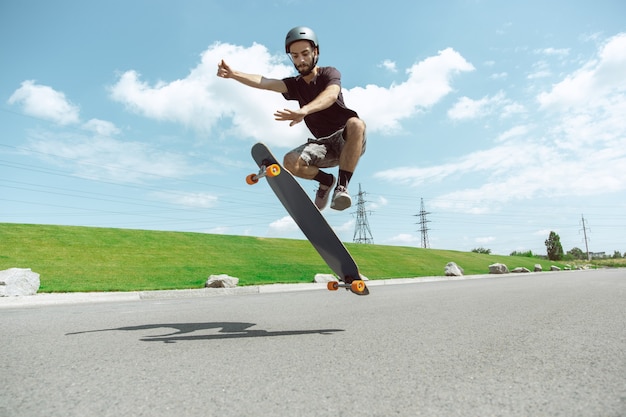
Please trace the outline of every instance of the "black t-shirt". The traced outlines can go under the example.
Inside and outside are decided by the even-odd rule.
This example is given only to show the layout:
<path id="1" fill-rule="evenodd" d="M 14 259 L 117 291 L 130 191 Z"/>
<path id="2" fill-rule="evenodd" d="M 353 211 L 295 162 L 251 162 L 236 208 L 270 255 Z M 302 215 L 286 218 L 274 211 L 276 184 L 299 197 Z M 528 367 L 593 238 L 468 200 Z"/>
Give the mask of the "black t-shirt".
<path id="1" fill-rule="evenodd" d="M 291 77 L 283 79 L 289 92 L 282 94 L 288 100 L 297 100 L 301 107 L 311 102 L 324 90 L 330 85 L 336 84 L 341 88 L 341 74 L 335 67 L 319 67 L 317 76 L 309 83 L 303 80 L 301 76 Z M 304 120 L 311 133 L 317 138 L 328 136 L 345 127 L 347 120 L 352 117 L 358 117 L 356 112 L 346 107 L 343 101 L 341 90 L 335 103 L 326 109 L 306 116 Z"/>

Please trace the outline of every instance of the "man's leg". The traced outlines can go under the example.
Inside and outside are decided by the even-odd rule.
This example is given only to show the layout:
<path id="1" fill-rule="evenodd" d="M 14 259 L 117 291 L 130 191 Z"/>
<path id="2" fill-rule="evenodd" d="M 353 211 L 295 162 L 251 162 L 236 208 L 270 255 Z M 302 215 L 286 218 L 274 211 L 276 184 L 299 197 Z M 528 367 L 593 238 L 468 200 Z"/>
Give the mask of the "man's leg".
<path id="1" fill-rule="evenodd" d="M 339 169 L 352 173 L 353 173 L 363 152 L 365 129 L 365 123 L 359 118 L 354 117 L 349 119 L 344 130 L 344 137 L 345 143 L 340 156 Z"/>
<path id="2" fill-rule="evenodd" d="M 306 179 L 314 179 L 320 170 L 317 166 L 309 165 L 301 156 L 301 152 L 297 151 L 301 148 L 296 148 L 288 153 L 284 156 L 283 165 L 286 169 L 290 171 L 294 176 Z"/>
<path id="3" fill-rule="evenodd" d="M 324 158 L 326 154 L 326 148 L 322 145 L 310 143 L 299 147 L 291 151 L 284 156 L 283 166 L 295 176 L 306 179 L 316 180 L 319 184 L 315 199 L 315 204 L 321 211 L 325 208 L 328 202 L 332 187 L 335 183 L 335 177 L 319 169 L 320 168 L 310 163 Z"/>
<path id="4" fill-rule="evenodd" d="M 365 133 L 365 123 L 360 119 L 356 117 L 349 119 L 344 130 L 344 138 L 345 142 L 339 160 L 339 174 L 337 187 L 334 192 L 331 208 L 338 210 L 344 210 L 350 207 L 352 202 L 348 190 L 348 185 L 360 158 L 364 151 Z"/>

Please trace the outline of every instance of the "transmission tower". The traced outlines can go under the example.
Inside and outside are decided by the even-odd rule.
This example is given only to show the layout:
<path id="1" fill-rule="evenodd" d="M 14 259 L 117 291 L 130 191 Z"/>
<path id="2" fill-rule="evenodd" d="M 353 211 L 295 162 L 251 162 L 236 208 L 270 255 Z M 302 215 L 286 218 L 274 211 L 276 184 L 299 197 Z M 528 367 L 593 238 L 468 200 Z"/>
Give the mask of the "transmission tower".
<path id="1" fill-rule="evenodd" d="M 582 221 L 582 231 L 583 229 L 585 243 L 587 258 L 588 261 L 591 260 L 588 247 L 587 231 L 587 227 L 586 227 L 584 215 L 581 215 Z"/>
<path id="2" fill-rule="evenodd" d="M 418 213 L 419 220 L 418 224 L 420 225 L 421 241 L 423 248 L 429 248 L 428 228 L 427 225 L 430 221 L 426 219 L 426 216 L 432 213 L 425 211 L 424 205 L 423 198 L 421 198 L 421 206 L 419 214 Z"/>
<path id="3" fill-rule="evenodd" d="M 373 239 L 368 222 L 367 217 L 367 212 L 365 209 L 365 202 L 364 197 L 365 193 L 361 191 L 361 184 L 359 184 L 359 191 L 357 195 L 357 213 L 355 230 L 353 240 L 354 243 L 373 244 Z"/>

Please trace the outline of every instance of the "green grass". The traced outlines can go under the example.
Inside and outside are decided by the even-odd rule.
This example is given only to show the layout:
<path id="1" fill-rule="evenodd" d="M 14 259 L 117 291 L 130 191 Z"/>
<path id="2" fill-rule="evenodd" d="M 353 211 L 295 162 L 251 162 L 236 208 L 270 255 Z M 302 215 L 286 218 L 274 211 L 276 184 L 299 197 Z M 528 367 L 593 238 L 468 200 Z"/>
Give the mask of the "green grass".
<path id="1" fill-rule="evenodd" d="M 40 292 L 124 291 L 201 288 L 210 274 L 226 274 L 240 278 L 240 285 L 311 282 L 316 273 L 332 273 L 307 240 L 271 239 L 227 235 L 63 226 L 14 224 L 0 223 L 0 270 L 16 267 L 29 268 L 40 274 L 41 283 Z M 545 271 L 554 263 L 536 258 L 514 257 L 406 247 L 354 244 L 346 244 L 359 266 L 361 273 L 371 279 L 435 276 L 443 276 L 445 265 L 452 260 L 464 269 L 466 275 L 488 273 L 488 265 L 497 262 L 505 263 L 510 269 L 520 266 L 533 270 L 535 264 L 541 264 Z"/>
<path id="2" fill-rule="evenodd" d="M 620 268 L 626 267 L 626 258 L 607 258 L 603 259 L 595 259 L 593 260 L 593 264 L 601 267 Z"/>

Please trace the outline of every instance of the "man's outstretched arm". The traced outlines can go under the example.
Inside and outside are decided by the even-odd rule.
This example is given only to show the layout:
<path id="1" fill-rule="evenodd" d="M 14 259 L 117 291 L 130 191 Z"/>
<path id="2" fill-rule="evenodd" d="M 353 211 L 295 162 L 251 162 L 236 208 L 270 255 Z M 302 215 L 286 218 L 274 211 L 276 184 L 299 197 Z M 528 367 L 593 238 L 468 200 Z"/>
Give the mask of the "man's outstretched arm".
<path id="1" fill-rule="evenodd" d="M 233 70 L 222 60 L 218 65 L 217 76 L 223 78 L 231 78 L 243 84 L 251 87 L 283 93 L 287 93 L 287 88 L 285 84 L 282 80 L 267 78 L 263 76 L 254 74 L 249 74 Z"/>

